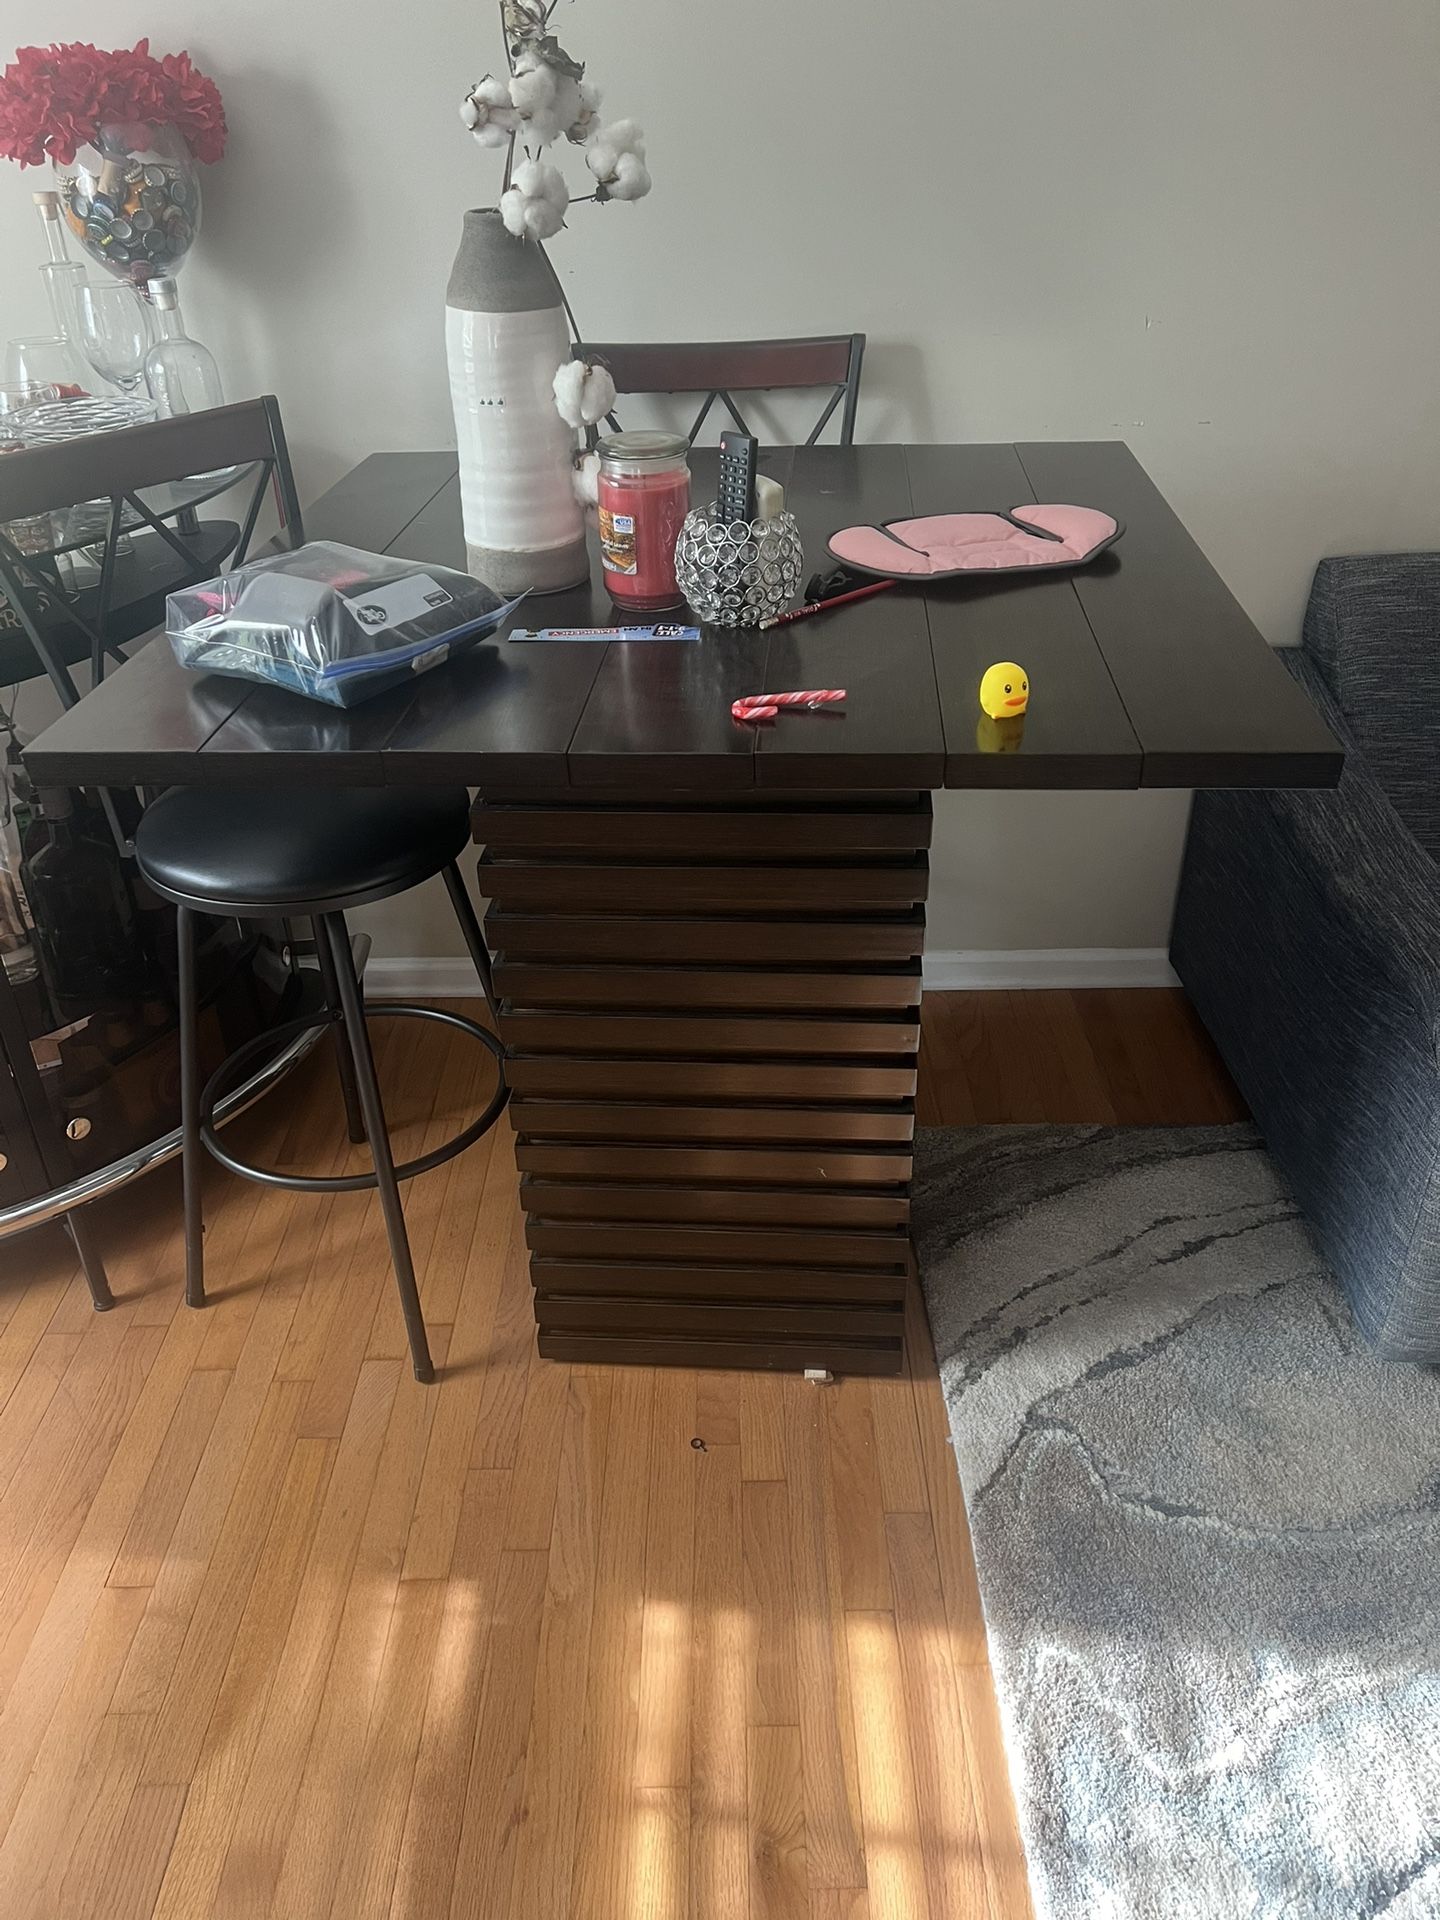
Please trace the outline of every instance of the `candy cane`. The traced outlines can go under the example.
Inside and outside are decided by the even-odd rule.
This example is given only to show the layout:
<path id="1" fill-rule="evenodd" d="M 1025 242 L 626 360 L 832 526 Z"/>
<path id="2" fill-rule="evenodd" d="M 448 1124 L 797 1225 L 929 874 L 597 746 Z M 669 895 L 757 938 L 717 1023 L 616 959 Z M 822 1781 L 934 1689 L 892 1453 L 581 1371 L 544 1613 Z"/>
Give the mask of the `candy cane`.
<path id="1" fill-rule="evenodd" d="M 739 722 L 753 722 L 774 719 L 780 709 L 815 709 L 845 701 L 847 695 L 844 689 L 832 689 L 763 694 L 744 697 L 732 703 L 732 716 Z"/>

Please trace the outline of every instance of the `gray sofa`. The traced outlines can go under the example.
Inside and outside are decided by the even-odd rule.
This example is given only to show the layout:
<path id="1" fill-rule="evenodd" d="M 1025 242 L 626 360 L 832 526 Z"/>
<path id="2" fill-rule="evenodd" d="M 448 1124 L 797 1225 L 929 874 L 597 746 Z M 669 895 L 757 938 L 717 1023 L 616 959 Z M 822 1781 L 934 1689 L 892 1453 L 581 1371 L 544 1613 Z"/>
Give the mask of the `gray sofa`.
<path id="1" fill-rule="evenodd" d="M 1238 1083 L 1323 1252 L 1344 1286 L 1358 1324 L 1382 1355 L 1412 1361 L 1440 1363 L 1440 554 L 1329 558 L 1317 570 L 1301 648 L 1283 657 L 1347 747 L 1346 770 L 1333 792 L 1223 792 L 1196 795 L 1171 948 L 1172 962 Z"/>

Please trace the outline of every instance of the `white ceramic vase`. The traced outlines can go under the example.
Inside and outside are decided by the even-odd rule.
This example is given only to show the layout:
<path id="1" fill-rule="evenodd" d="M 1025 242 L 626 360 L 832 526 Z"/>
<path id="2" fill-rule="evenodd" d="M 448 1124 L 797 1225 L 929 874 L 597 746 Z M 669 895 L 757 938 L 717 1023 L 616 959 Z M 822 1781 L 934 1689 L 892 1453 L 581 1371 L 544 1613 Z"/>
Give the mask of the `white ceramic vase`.
<path id="1" fill-rule="evenodd" d="M 569 336 L 558 286 L 537 245 L 511 236 L 496 209 L 467 211 L 462 238 L 447 291 L 446 344 L 459 458 L 459 472 L 468 570 L 504 595 L 554 591 L 579 584 L 590 575 L 583 516 L 571 483 L 575 435 L 558 414 L 553 393 L 553 376 L 569 354 Z"/>

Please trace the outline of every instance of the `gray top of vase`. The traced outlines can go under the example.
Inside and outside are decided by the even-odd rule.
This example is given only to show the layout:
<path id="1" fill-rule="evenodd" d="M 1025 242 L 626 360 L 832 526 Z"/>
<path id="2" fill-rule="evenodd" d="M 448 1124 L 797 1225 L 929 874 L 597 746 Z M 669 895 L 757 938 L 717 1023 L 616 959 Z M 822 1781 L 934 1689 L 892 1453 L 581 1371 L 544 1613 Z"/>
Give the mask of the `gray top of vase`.
<path id="1" fill-rule="evenodd" d="M 471 209 L 465 213 L 462 237 L 447 287 L 446 306 L 462 311 L 499 313 L 544 310 L 562 305 L 556 278 L 538 243 L 517 238 L 506 229 L 498 209 Z"/>

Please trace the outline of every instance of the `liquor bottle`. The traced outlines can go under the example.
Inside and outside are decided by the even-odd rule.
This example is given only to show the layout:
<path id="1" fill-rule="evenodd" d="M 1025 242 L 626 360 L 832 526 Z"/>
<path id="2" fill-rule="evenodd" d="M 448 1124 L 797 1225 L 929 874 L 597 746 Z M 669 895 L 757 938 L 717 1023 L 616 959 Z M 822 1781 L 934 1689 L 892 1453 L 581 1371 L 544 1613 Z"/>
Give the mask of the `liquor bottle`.
<path id="1" fill-rule="evenodd" d="M 148 282 L 146 293 L 156 313 L 161 337 L 146 356 L 144 366 L 145 380 L 163 418 L 184 415 L 223 405 L 223 392 L 216 362 L 208 349 L 185 333 L 178 300 L 178 284 L 172 276 L 160 276 Z"/>
<path id="2" fill-rule="evenodd" d="M 82 397 L 88 390 L 89 373 L 79 346 L 78 295 L 87 278 L 84 264 L 69 259 L 57 192 L 37 191 L 32 196 L 46 241 L 48 259 L 39 267 L 58 338 L 65 343 L 67 379 L 59 382 L 62 398 Z"/>

